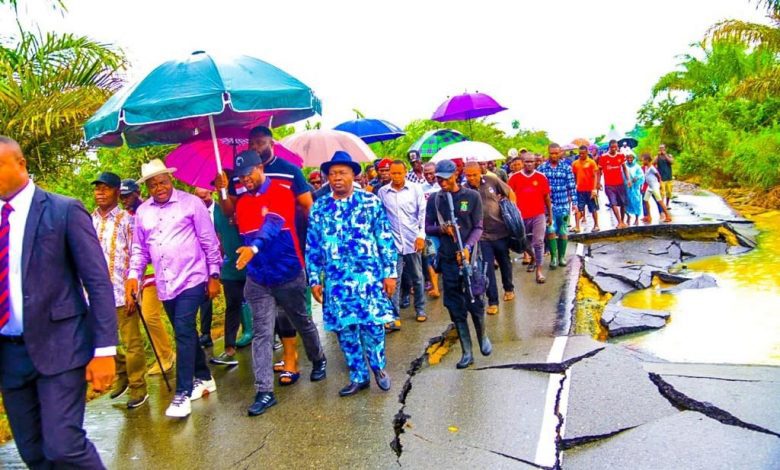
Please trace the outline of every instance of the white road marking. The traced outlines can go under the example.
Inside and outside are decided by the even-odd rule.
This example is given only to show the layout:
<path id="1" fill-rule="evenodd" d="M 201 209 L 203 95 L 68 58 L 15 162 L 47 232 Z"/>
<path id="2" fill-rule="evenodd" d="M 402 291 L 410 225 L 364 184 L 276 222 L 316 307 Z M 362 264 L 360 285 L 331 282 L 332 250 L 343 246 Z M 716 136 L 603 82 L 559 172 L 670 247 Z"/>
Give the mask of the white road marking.
<path id="1" fill-rule="evenodd" d="M 564 374 L 550 374 L 548 382 L 544 408 L 544 412 L 534 462 L 543 466 L 551 467 L 555 466 L 557 453 L 556 444 L 556 427 L 558 423 L 558 419 L 555 413 L 555 405 L 558 391 L 562 379 L 564 379 Z M 569 336 L 558 336 L 554 340 L 547 358 L 547 363 L 558 363 L 562 362 L 566 344 Z M 569 380 L 565 380 L 562 393 L 560 411 L 565 415 L 565 407 L 568 401 L 568 386 Z M 564 403 L 564 394 L 566 399 Z"/>
<path id="2" fill-rule="evenodd" d="M 580 257 L 582 257 L 584 254 L 584 245 L 581 243 L 577 243 L 576 251 L 576 255 Z"/>

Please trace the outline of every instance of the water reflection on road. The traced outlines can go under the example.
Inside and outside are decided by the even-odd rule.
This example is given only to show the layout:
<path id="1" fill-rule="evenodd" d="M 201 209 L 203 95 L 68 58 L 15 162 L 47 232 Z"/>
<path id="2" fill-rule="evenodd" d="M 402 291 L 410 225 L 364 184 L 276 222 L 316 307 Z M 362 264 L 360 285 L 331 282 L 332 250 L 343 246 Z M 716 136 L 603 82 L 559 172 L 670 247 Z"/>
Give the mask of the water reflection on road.
<path id="1" fill-rule="evenodd" d="M 623 304 L 630 307 L 669 310 L 672 314 L 670 323 L 661 330 L 629 336 L 615 341 L 631 348 L 645 351 L 670 361 L 780 365 L 780 211 L 771 211 L 754 217 L 757 228 L 762 231 L 758 241 L 758 248 L 744 255 L 727 255 L 708 258 L 687 263 L 689 270 L 695 273 L 708 273 L 717 278 L 719 287 L 699 290 L 684 290 L 677 294 L 661 294 L 658 290 L 661 286 L 629 294 L 623 300 Z"/>

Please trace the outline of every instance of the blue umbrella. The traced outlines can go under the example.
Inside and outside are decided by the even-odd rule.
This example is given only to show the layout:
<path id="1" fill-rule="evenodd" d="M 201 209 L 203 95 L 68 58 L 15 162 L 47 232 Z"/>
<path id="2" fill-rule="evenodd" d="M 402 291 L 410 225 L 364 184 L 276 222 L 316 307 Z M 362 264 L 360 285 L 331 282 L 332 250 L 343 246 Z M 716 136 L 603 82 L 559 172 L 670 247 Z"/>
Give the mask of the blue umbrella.
<path id="1" fill-rule="evenodd" d="M 405 135 L 402 129 L 395 125 L 387 121 L 378 119 L 363 118 L 344 122 L 333 128 L 336 130 L 347 132 L 356 135 L 367 144 L 383 141 L 396 139 Z"/>
<path id="2" fill-rule="evenodd" d="M 624 137 L 618 141 L 618 144 L 619 148 L 624 147 L 622 146 L 627 146 L 633 149 L 633 148 L 637 147 L 638 143 L 638 142 L 635 138 L 629 137 Z"/>

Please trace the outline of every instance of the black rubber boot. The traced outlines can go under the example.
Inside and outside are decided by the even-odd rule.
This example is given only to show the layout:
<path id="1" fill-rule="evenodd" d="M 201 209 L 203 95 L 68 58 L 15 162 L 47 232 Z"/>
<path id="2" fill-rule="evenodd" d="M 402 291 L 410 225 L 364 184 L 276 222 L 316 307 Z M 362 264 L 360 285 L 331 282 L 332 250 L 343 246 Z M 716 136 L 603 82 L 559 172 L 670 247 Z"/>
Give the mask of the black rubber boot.
<path id="1" fill-rule="evenodd" d="M 464 322 L 455 322 L 456 328 L 458 332 L 462 350 L 462 357 L 455 367 L 458 369 L 463 369 L 473 364 L 472 343 L 467 322 L 463 321 Z"/>
<path id="2" fill-rule="evenodd" d="M 477 314 L 472 312 L 472 319 L 474 323 L 477 339 L 480 347 L 480 351 L 483 356 L 489 356 L 492 352 L 492 344 L 489 339 L 485 330 L 485 314 L 482 312 Z"/>

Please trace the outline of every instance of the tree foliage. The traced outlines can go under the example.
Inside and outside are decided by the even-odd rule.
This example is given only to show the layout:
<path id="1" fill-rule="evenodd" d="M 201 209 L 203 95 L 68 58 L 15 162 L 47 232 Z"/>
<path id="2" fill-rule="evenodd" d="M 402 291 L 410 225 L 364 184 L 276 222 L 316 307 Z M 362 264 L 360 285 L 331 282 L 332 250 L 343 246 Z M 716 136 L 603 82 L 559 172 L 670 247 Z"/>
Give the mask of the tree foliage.
<path id="1" fill-rule="evenodd" d="M 122 50 L 93 41 L 86 37 L 69 34 L 33 33 L 21 29 L 17 35 L 0 44 L 0 134 L 7 135 L 17 140 L 27 158 L 30 171 L 39 180 L 70 174 L 84 162 L 86 148 L 83 138 L 82 125 L 123 82 L 119 72 L 127 65 Z"/>

